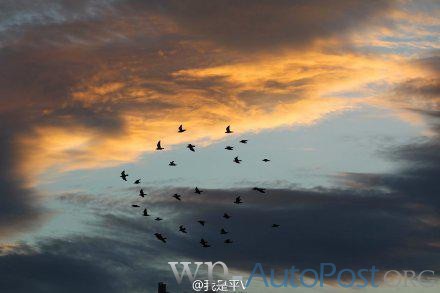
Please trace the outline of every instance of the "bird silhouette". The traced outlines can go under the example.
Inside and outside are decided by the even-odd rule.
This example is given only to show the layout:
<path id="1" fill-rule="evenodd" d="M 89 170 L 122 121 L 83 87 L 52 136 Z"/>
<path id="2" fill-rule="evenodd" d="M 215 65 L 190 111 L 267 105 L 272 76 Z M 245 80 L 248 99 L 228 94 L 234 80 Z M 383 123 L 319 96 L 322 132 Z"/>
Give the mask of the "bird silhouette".
<path id="1" fill-rule="evenodd" d="M 210 247 L 210 246 L 207 241 L 202 238 L 200 241 L 200 244 L 203 245 L 201 246 L 205 248 Z"/>
<path id="2" fill-rule="evenodd" d="M 265 162 L 269 162 L 270 160 L 266 158 L 261 161 Z"/>
<path id="3" fill-rule="evenodd" d="M 153 234 L 157 237 L 156 238 L 164 243 L 166 243 L 166 240 L 167 238 L 163 236 L 163 235 L 159 233 L 157 233 Z"/>
<path id="4" fill-rule="evenodd" d="M 186 228 L 182 225 L 179 226 L 179 231 L 183 233 L 187 233 Z"/>
<path id="5" fill-rule="evenodd" d="M 234 132 L 230 130 L 230 125 L 226 127 L 226 129 L 225 133 L 232 133 Z"/>
<path id="6" fill-rule="evenodd" d="M 255 187 L 252 189 L 261 193 L 266 193 L 266 189 L 264 188 Z"/>
<path id="7" fill-rule="evenodd" d="M 135 182 L 134 180 L 134 184 L 140 184 L 141 182 L 140 178 L 139 180 L 138 178 Z"/>
<path id="8" fill-rule="evenodd" d="M 187 146 L 188 150 L 189 149 L 193 152 L 195 152 L 195 145 L 189 144 Z"/>
<path id="9" fill-rule="evenodd" d="M 203 227 L 205 225 L 205 221 L 203 220 L 198 220 L 197 222 L 201 224 Z"/>
<path id="10" fill-rule="evenodd" d="M 201 194 L 203 191 L 198 189 L 198 187 L 196 187 L 194 192 L 197 194 Z"/>
<path id="11" fill-rule="evenodd" d="M 164 149 L 161 145 L 161 141 L 160 140 L 157 142 L 157 146 L 156 150 L 163 150 Z"/>
<path id="12" fill-rule="evenodd" d="M 132 204 L 132 207 L 140 207 L 140 206 L 136 204 Z"/>
<path id="13" fill-rule="evenodd" d="M 150 216 L 148 213 L 146 207 L 143 212 L 143 216 Z"/>
<path id="14" fill-rule="evenodd" d="M 181 201 L 181 195 L 177 194 L 173 194 L 175 195 L 171 196 L 180 201 Z"/>
<path id="15" fill-rule="evenodd" d="M 226 213 L 224 213 L 223 218 L 227 219 L 231 218 L 229 217 L 231 216 Z"/>
<path id="16" fill-rule="evenodd" d="M 233 161 L 238 164 L 241 164 L 239 163 L 243 160 L 241 160 L 237 157 L 239 156 L 235 157 Z"/>
<path id="17" fill-rule="evenodd" d="M 241 200 L 241 196 L 240 196 L 236 197 L 236 198 L 234 202 L 235 204 L 239 204 L 243 203 Z"/>
<path id="18" fill-rule="evenodd" d="M 143 197 L 148 194 L 144 193 L 143 189 L 141 189 L 139 193 L 139 196 Z"/>
<path id="19" fill-rule="evenodd" d="M 225 149 L 228 150 L 233 150 L 233 147 L 231 146 L 226 146 Z"/>
<path id="20" fill-rule="evenodd" d="M 272 228 L 277 228 L 281 226 L 278 224 L 272 224 Z"/>
<path id="21" fill-rule="evenodd" d="M 241 142 L 240 143 L 246 144 L 248 141 L 249 140 L 244 139 L 239 141 Z"/>
<path id="22" fill-rule="evenodd" d="M 183 125 L 180 125 L 178 129 L 178 132 L 181 133 L 185 132 L 187 130 L 183 128 Z"/>
<path id="23" fill-rule="evenodd" d="M 233 243 L 234 242 L 230 239 L 226 239 L 224 242 L 224 243 L 229 244 Z"/>
<path id="24" fill-rule="evenodd" d="M 164 220 L 162 218 L 158 217 L 155 218 L 156 221 L 159 221 Z"/>
<path id="25" fill-rule="evenodd" d="M 176 166 L 176 165 L 175 161 L 171 161 L 169 164 L 169 166 Z"/>
<path id="26" fill-rule="evenodd" d="M 121 173 L 120 178 L 121 176 L 122 180 L 127 181 L 127 177 L 130 176 L 124 172 L 126 171 L 124 169 Z"/>
<path id="27" fill-rule="evenodd" d="M 222 235 L 227 234 L 228 234 L 228 233 L 223 227 L 220 231 L 220 234 L 224 234 Z"/>

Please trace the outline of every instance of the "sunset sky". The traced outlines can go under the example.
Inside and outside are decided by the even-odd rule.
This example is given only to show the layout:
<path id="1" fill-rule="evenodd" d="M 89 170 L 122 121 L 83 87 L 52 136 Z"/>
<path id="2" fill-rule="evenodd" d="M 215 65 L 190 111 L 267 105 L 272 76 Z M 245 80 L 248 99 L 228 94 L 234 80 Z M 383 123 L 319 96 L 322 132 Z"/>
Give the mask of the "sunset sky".
<path id="1" fill-rule="evenodd" d="M 317 267 L 320 262 L 333 262 L 339 266 L 357 269 L 375 265 L 381 269 L 440 270 L 440 5 L 439 1 L 275 0 L 234 1 L 172 0 L 131 1 L 127 0 L 0 0 L 0 274 L 0 292 L 155 292 L 158 281 L 168 282 L 170 292 L 180 292 L 167 261 L 223 261 L 238 275 L 248 276 L 256 261 L 281 270 L 295 265 L 301 268 Z M 217 231 L 226 226 L 235 244 L 226 246 Z M 288 292 L 294 289 L 267 289 L 258 284 L 245 292 Z M 142 216 L 143 207 L 165 220 L 158 222 Z M 169 237 L 165 245 L 153 236 L 157 231 Z M 203 250 L 198 242 L 204 236 L 213 246 Z M 266 197 L 252 191 L 254 186 L 268 188 Z M 330 287 L 303 291 L 337 292 L 341 289 Z M 244 199 L 241 206 L 231 204 L 238 194 Z M 188 226 L 188 236 L 178 232 L 178 225 Z M 128 183 L 119 178 L 122 169 L 129 174 Z M 170 196 L 176 192 L 183 195 L 180 203 Z M 193 193 L 195 185 L 205 191 L 201 196 Z M 221 216 L 225 211 L 233 216 L 227 223 Z M 185 148 L 189 142 L 197 146 L 194 153 Z M 408 288 L 398 292 L 420 292 L 424 289 Z M 154 151 L 159 139 L 166 150 Z M 370 288 L 362 292 L 396 292 Z M 143 199 L 137 196 L 141 187 L 148 195 Z M 198 226 L 197 219 L 206 219 L 207 227 Z M 239 165 L 232 162 L 235 155 L 244 161 Z M 281 223 L 279 230 L 270 229 L 272 223 Z M 188 130 L 177 134 L 180 123 Z M 228 124 L 235 133 L 225 135 Z M 223 149 L 228 145 L 234 146 L 233 152 Z M 131 184 L 140 177 L 141 185 Z M 167 166 L 174 159 L 176 167 Z"/>

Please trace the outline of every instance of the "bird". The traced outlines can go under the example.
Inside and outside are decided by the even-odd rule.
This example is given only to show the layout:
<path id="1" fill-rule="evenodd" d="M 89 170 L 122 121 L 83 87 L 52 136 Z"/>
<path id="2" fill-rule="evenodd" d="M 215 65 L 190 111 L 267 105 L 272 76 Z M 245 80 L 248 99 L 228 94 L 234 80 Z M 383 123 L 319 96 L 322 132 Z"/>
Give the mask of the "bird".
<path id="1" fill-rule="evenodd" d="M 237 157 L 239 156 L 235 157 L 233 161 L 238 164 L 241 164 L 239 163 L 243 160 L 241 160 Z"/>
<path id="2" fill-rule="evenodd" d="M 266 158 L 261 161 L 265 162 L 269 162 L 270 160 Z"/>
<path id="3" fill-rule="evenodd" d="M 236 197 L 236 198 L 234 202 L 236 204 L 240 204 L 244 202 L 241 201 L 241 197 L 240 196 Z"/>
<path id="4" fill-rule="evenodd" d="M 162 218 L 158 217 L 155 218 L 156 221 L 159 221 L 164 220 Z"/>
<path id="5" fill-rule="evenodd" d="M 226 239 L 224 242 L 224 243 L 229 244 L 233 243 L 234 242 L 230 239 Z"/>
<path id="6" fill-rule="evenodd" d="M 197 194 L 201 194 L 203 191 L 198 189 L 198 187 L 196 187 L 194 192 Z"/>
<path id="7" fill-rule="evenodd" d="M 185 132 L 187 130 L 183 128 L 183 125 L 180 125 L 178 129 L 178 132 L 181 133 Z"/>
<path id="8" fill-rule="evenodd" d="M 150 216 L 148 213 L 146 207 L 143 212 L 143 216 Z"/>
<path id="9" fill-rule="evenodd" d="M 278 224 L 272 224 L 272 228 L 277 228 L 281 226 Z"/>
<path id="10" fill-rule="evenodd" d="M 171 196 L 180 201 L 181 201 L 181 195 L 177 194 L 173 194 L 175 195 Z"/>
<path id="11" fill-rule="evenodd" d="M 163 150 L 164 149 L 161 145 L 161 141 L 160 140 L 157 142 L 157 146 L 156 150 Z"/>
<path id="12" fill-rule="evenodd" d="M 220 231 L 220 234 L 224 234 L 222 235 L 227 234 L 228 234 L 228 233 L 223 227 Z"/>
<path id="13" fill-rule="evenodd" d="M 200 242 L 203 248 L 204 247 L 205 248 L 210 247 L 210 246 L 207 241 L 202 238 L 200 241 Z"/>
<path id="14" fill-rule="evenodd" d="M 252 189 L 261 193 L 266 193 L 266 189 L 264 188 L 255 187 Z"/>
<path id="15" fill-rule="evenodd" d="M 148 194 L 144 193 L 143 189 L 141 189 L 139 193 L 139 196 L 143 197 Z"/>
<path id="16" fill-rule="evenodd" d="M 228 150 L 233 150 L 233 147 L 231 146 L 226 146 L 225 149 Z"/>
<path id="17" fill-rule="evenodd" d="M 169 166 L 176 166 L 177 164 L 176 165 L 175 161 L 171 161 L 169 164 Z"/>
<path id="18" fill-rule="evenodd" d="M 140 207 L 140 206 L 136 204 L 132 204 L 132 207 Z"/>
<path id="19" fill-rule="evenodd" d="M 141 180 L 140 179 L 136 179 L 138 180 L 134 181 L 134 184 L 140 184 Z"/>
<path id="20" fill-rule="evenodd" d="M 230 130 L 230 125 L 226 127 L 226 129 L 225 133 L 232 133 L 234 132 Z"/>
<path id="21" fill-rule="evenodd" d="M 249 140 L 244 139 L 239 141 L 241 142 L 240 143 L 246 144 L 248 141 Z"/>
<path id="22" fill-rule="evenodd" d="M 126 171 L 124 169 L 121 173 L 120 178 L 121 176 L 122 180 L 127 181 L 127 177 L 130 176 L 124 172 Z"/>
<path id="23" fill-rule="evenodd" d="M 179 231 L 183 233 L 187 233 L 185 226 L 184 228 L 183 225 L 180 225 L 179 227 Z"/>
<path id="24" fill-rule="evenodd" d="M 194 150 L 195 146 L 196 145 L 188 144 L 187 147 L 189 149 L 193 152 L 195 152 L 195 148 Z"/>
<path id="25" fill-rule="evenodd" d="M 201 224 L 203 227 L 205 225 L 205 221 L 203 220 L 198 220 L 197 222 Z"/>
<path id="26" fill-rule="evenodd" d="M 166 243 L 166 240 L 167 238 L 163 236 L 163 235 L 159 233 L 155 233 L 154 235 L 155 235 L 157 239 L 158 239 L 164 243 Z"/>
<path id="27" fill-rule="evenodd" d="M 224 213 L 223 218 L 227 219 L 231 218 L 229 217 L 231 216 L 226 213 Z"/>

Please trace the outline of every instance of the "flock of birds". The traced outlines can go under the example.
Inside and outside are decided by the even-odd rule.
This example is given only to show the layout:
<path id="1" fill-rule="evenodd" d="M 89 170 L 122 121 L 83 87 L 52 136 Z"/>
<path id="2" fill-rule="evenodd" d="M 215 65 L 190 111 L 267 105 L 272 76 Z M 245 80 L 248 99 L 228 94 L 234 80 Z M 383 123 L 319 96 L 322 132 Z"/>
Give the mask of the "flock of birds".
<path id="1" fill-rule="evenodd" d="M 160 233 L 154 233 L 155 237 L 159 240 L 166 244 L 167 238 Z M 202 247 L 206 248 L 212 246 L 203 238 L 201 238 L 200 243 Z M 120 176 L 123 181 L 128 181 L 127 178 L 129 176 L 124 169 Z M 254 187 L 253 190 L 260 193 L 266 193 L 266 188 Z M 243 203 L 241 196 L 237 196 L 233 203 L 238 205 Z M 186 228 L 182 225 L 180 225 L 178 231 L 182 233 L 186 234 L 187 232 Z M 188 144 L 187 147 L 190 151 L 195 152 L 196 146 L 192 144 Z M 161 144 L 161 141 L 158 140 L 156 150 L 159 151 L 164 150 Z M 194 193 L 201 195 L 204 191 L 197 187 L 195 186 Z M 147 195 L 141 187 L 139 192 L 139 196 L 143 198 Z M 171 196 L 180 202 L 182 200 L 181 195 L 175 194 Z M 182 133 L 187 130 L 183 128 L 183 124 L 178 127 L 178 133 Z M 151 216 L 148 212 L 146 208 L 144 208 L 142 215 L 147 217 Z M 234 163 L 240 164 L 242 160 L 237 156 L 233 160 Z M 220 235 L 225 235 L 229 233 L 223 227 L 220 231 Z M 225 133 L 229 134 L 233 133 L 229 125 L 228 127 L 227 125 Z M 234 242 L 229 238 L 223 241 L 227 244 L 231 244 Z M 223 217 L 225 219 L 229 219 L 232 217 L 228 214 L 224 212 Z M 201 226 L 205 226 L 206 221 L 202 220 L 197 221 Z M 170 161 L 168 165 L 172 167 L 177 165 L 174 161 Z M 136 179 L 133 183 L 137 185 L 141 183 L 141 179 Z M 235 148 L 232 146 L 226 146 L 225 149 L 230 151 Z M 243 139 L 238 142 L 246 144 L 249 140 Z M 280 227 L 280 224 L 272 224 L 272 228 L 276 228 Z M 157 217 L 153 220 L 157 221 L 161 221 L 164 219 Z M 132 207 L 137 208 L 141 207 L 137 204 L 132 204 Z M 266 163 L 270 161 L 269 159 L 265 158 L 262 161 Z"/>

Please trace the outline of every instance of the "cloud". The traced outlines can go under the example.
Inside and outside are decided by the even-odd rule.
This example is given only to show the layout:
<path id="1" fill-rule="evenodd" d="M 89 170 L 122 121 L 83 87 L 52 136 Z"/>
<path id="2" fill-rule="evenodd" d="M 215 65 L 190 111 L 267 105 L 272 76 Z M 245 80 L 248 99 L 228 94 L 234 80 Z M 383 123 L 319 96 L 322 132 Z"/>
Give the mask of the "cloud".
<path id="1" fill-rule="evenodd" d="M 0 271 L 4 277 L 0 282 L 0 288 L 6 292 L 76 292 L 80 291 L 87 292 L 130 292 L 151 291 L 156 287 L 158 275 L 150 275 L 148 271 L 151 259 L 148 255 L 154 249 L 148 249 L 141 243 L 136 243 L 132 240 L 128 243 L 108 238 L 99 238 L 76 237 L 69 239 L 44 241 L 39 243 L 37 248 L 24 245 L 14 247 L 14 252 L 0 257 Z M 159 279 L 167 282 L 170 278 L 164 276 Z"/>
<path id="2" fill-rule="evenodd" d="M 64 289 L 118 292 L 153 290 L 159 281 L 166 281 L 172 287 L 176 284 L 166 261 L 200 260 L 207 261 L 223 260 L 232 269 L 244 274 L 249 273 L 256 262 L 264 263 L 265 267 L 280 269 L 289 268 L 293 265 L 301 269 L 317 267 L 321 262 L 333 262 L 339 267 L 358 269 L 375 265 L 381 270 L 439 270 L 438 231 L 440 223 L 437 180 L 440 172 L 439 141 L 438 136 L 432 136 L 422 141 L 384 151 L 383 155 L 402 163 L 401 170 L 388 174 L 342 173 L 345 185 L 331 189 L 319 187 L 308 189 L 295 188 L 285 189 L 269 189 L 265 196 L 249 189 L 208 189 L 202 196 L 194 195 L 191 189 L 174 187 L 164 190 L 150 190 L 151 196 L 143 202 L 154 216 L 161 216 L 165 220 L 159 223 L 135 213 L 127 204 L 128 198 L 116 198 L 88 195 L 66 194 L 59 198 L 63 203 L 92 210 L 98 219 L 89 223 L 89 237 L 74 235 L 61 239 L 44 239 L 33 245 L 3 246 L 0 261 L 0 271 L 4 277 L 0 283 L 0 289 L 23 293 L 31 288 L 36 292 L 57 292 Z M 236 242 L 226 247 L 219 232 L 222 227 L 229 231 L 228 237 Z M 152 236 L 156 232 L 164 233 L 169 239 L 167 244 L 160 243 Z M 207 239 L 212 246 L 209 251 L 201 248 L 198 242 L 201 237 Z M 183 194 L 183 202 L 178 202 L 168 196 L 176 191 Z M 244 205 L 237 206 L 232 203 L 237 193 L 243 197 Z M 185 225 L 189 233 L 184 235 L 177 232 L 178 225 Z M 201 227 L 197 222 L 198 218 L 206 220 L 206 227 Z M 228 221 L 221 217 L 226 211 L 232 216 Z M 272 222 L 281 224 L 280 229 L 271 229 Z"/>
<path id="3" fill-rule="evenodd" d="M 35 199 L 36 190 L 26 187 L 24 180 L 14 167 L 15 163 L 13 159 L 17 156 L 16 151 L 16 146 L 13 140 L 13 129 L 9 128 L 12 124 L 17 127 L 20 122 L 16 120 L 12 121 L 8 116 L 2 116 L 0 119 L 2 126 L 2 130 L 0 130 L 0 200 L 2 203 L 0 206 L 0 239 L 5 235 L 9 235 L 21 232 L 26 228 L 35 227 L 38 220 L 42 220 L 44 217 L 43 209 Z"/>
<path id="4" fill-rule="evenodd" d="M 329 39 L 340 36 L 349 31 L 360 26 L 370 23 L 387 13 L 393 3 L 389 1 L 372 1 L 367 4 L 362 1 L 346 1 L 342 0 L 328 1 L 303 1 L 260 1 L 256 3 L 252 1 L 212 1 L 208 4 L 203 1 L 162 1 L 147 5 L 173 20 L 193 37 L 210 40 L 217 44 L 241 50 L 254 51 L 284 47 L 303 47 L 323 39 Z"/>
<path id="5" fill-rule="evenodd" d="M 2 39 L 0 46 L 0 95 L 1 131 L 1 169 L 14 175 L 2 174 L 2 185 L 9 187 L 1 195 L 6 204 L 1 208 L 19 223 L 27 219 L 31 222 L 40 211 L 34 192 L 40 180 L 47 180 L 61 172 L 82 169 L 107 167 L 136 160 L 140 155 L 153 149 L 157 139 L 162 138 L 168 149 L 189 139 L 205 145 L 222 138 L 225 124 L 233 124 L 237 132 L 254 132 L 289 125 L 306 125 L 315 123 L 327 115 L 356 107 L 360 101 L 345 98 L 344 93 L 355 91 L 364 99 L 377 96 L 378 91 L 371 90 L 370 85 L 380 83 L 397 84 L 419 70 L 412 64 L 402 68 L 403 57 L 362 54 L 353 51 L 342 54 L 326 51 L 327 44 L 337 48 L 346 46 L 349 41 L 334 34 L 368 27 L 394 6 L 387 1 L 356 2 L 342 1 L 276 1 L 264 1 L 251 5 L 245 1 L 230 5 L 226 2 L 213 2 L 209 5 L 196 1 L 185 2 L 175 1 L 152 2 L 126 1 L 65 1 L 55 5 L 46 1 L 31 5 L 21 2 L 2 2 L 0 32 Z M 182 122 L 191 130 L 185 139 L 175 137 L 176 126 Z M 411 84 L 420 87 L 419 79 Z M 282 53 L 274 49 L 283 47 Z"/>

